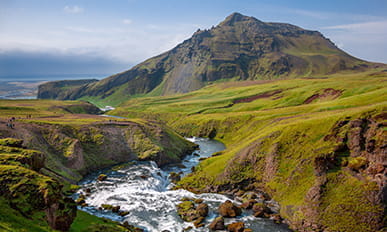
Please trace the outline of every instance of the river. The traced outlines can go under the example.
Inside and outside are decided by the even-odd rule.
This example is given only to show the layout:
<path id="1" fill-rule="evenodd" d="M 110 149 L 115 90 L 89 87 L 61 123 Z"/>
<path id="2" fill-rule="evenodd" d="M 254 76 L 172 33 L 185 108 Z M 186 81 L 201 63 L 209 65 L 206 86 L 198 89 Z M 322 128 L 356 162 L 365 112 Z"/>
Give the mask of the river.
<path id="1" fill-rule="evenodd" d="M 203 138 L 189 138 L 189 140 L 199 145 L 198 155 L 192 154 L 184 158 L 182 165 L 160 168 L 153 162 L 132 162 L 117 169 L 111 170 L 105 170 L 91 174 L 84 179 L 79 184 L 81 187 L 77 194 L 85 193 L 87 188 L 89 193 L 85 201 L 89 206 L 80 209 L 100 217 L 103 217 L 122 222 L 126 221 L 149 232 L 160 232 L 166 230 L 172 232 L 181 232 L 185 228 L 193 225 L 189 223 L 182 221 L 177 214 L 176 205 L 181 202 L 180 200 L 185 197 L 203 199 L 209 206 L 210 211 L 205 224 L 207 225 L 218 216 L 217 209 L 219 204 L 227 200 L 233 200 L 224 195 L 211 193 L 199 194 L 195 194 L 186 190 L 171 190 L 173 185 L 168 178 L 170 172 L 181 172 L 185 175 L 191 172 L 191 167 L 198 165 L 199 158 L 211 156 L 212 153 L 226 149 L 223 144 L 215 140 L 211 140 Z M 279 225 L 268 219 L 253 217 L 250 212 L 245 212 L 236 219 L 225 219 L 226 224 L 235 221 L 243 221 L 247 227 L 254 231 L 267 232 L 281 232 L 290 231 L 283 225 Z M 119 205 L 121 210 L 130 211 L 127 216 L 122 217 L 110 211 L 98 209 L 102 204 Z M 96 181 L 97 176 L 102 173 L 106 174 L 108 178 L 103 181 Z M 189 231 L 209 231 L 208 226 L 204 228 L 193 229 Z"/>

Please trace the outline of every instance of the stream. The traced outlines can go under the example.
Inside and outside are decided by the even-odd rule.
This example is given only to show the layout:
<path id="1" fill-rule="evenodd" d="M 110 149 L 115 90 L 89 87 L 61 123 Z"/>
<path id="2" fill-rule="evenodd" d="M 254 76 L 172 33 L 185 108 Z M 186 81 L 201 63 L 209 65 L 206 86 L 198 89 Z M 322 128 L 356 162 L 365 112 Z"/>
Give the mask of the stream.
<path id="1" fill-rule="evenodd" d="M 79 184 L 82 188 L 74 195 L 84 194 L 88 191 L 86 202 L 88 206 L 79 209 L 94 215 L 111 219 L 117 221 L 122 222 L 126 221 L 130 224 L 141 228 L 149 232 L 161 232 L 165 230 L 172 232 L 181 232 L 183 229 L 191 226 L 194 227 L 192 223 L 185 222 L 177 215 L 176 205 L 180 203 L 182 198 L 186 197 L 191 198 L 201 198 L 209 207 L 209 214 L 205 222 L 207 227 L 189 230 L 197 232 L 202 231 L 209 231 L 208 225 L 212 220 L 218 216 L 217 209 L 220 204 L 227 200 L 233 200 L 224 195 L 211 193 L 199 194 L 195 194 L 186 190 L 171 190 L 173 185 L 168 178 L 170 172 L 182 173 L 183 176 L 191 172 L 191 168 L 199 164 L 199 159 L 205 157 L 209 157 L 212 153 L 226 149 L 223 144 L 215 140 L 211 140 L 203 138 L 189 138 L 187 139 L 199 145 L 199 150 L 185 157 L 181 165 L 159 168 L 155 162 L 136 161 L 108 170 L 102 170 L 92 174 L 83 179 Z M 247 227 L 254 231 L 267 232 L 281 232 L 290 231 L 286 226 L 275 224 L 272 220 L 264 218 L 256 218 L 247 211 L 243 211 L 242 215 L 235 219 L 225 219 L 225 225 L 235 221 L 243 221 Z M 130 212 L 125 216 L 120 216 L 107 210 L 98 209 L 102 204 L 119 205 L 121 210 Z M 103 181 L 95 181 L 100 173 L 107 174 L 107 179 Z"/>

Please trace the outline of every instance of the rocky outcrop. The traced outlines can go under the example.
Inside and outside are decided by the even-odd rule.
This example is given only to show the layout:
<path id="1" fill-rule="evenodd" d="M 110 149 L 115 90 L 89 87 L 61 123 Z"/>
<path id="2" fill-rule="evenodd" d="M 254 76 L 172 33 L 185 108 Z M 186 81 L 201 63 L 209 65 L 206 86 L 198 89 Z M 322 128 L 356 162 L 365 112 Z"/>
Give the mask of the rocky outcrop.
<path id="1" fill-rule="evenodd" d="M 18 127 L 14 129 L 7 128 L 4 124 L 0 123 L 0 129 L 1 137 L 11 137 L 24 140 L 23 146 L 27 146 L 40 151 L 46 155 L 46 161 L 42 160 L 38 152 L 31 152 L 19 157 L 12 157 L 23 163 L 30 163 L 33 169 L 38 169 L 44 166 L 43 171 L 47 174 L 73 182 L 80 180 L 82 176 L 90 172 L 119 163 L 126 162 L 133 160 L 151 160 L 156 162 L 160 166 L 172 163 L 176 163 L 180 162 L 182 157 L 196 149 L 197 145 L 189 142 L 171 130 L 155 123 L 145 121 L 141 123 L 129 121 L 114 121 L 110 121 L 95 123 L 87 123 L 75 126 L 67 125 L 44 123 L 28 123 L 18 122 Z"/>
<path id="2" fill-rule="evenodd" d="M 37 97 L 41 99 L 60 99 L 70 93 L 69 89 L 75 88 L 80 88 L 85 85 L 98 81 L 99 80 L 93 79 L 87 79 L 85 80 L 72 80 L 54 81 L 45 83 L 41 85 L 39 85 L 38 89 L 38 93 Z"/>

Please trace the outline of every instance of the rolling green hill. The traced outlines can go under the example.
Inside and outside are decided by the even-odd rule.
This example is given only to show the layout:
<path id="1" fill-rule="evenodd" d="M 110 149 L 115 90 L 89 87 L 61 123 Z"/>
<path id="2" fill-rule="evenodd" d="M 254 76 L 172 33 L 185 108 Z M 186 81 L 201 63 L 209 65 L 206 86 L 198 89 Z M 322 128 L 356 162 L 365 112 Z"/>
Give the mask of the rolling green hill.
<path id="1" fill-rule="evenodd" d="M 282 23 L 266 23 L 253 18 L 235 12 L 218 25 L 208 30 L 199 30 L 190 38 L 181 43 L 171 50 L 160 55 L 149 59 L 127 71 L 112 76 L 97 82 L 91 81 L 82 85 L 76 85 L 71 88 L 71 84 L 49 83 L 40 86 L 38 98 L 73 99 L 83 99 L 99 105 L 116 105 L 133 97 L 169 95 L 177 93 L 184 93 L 199 89 L 214 82 L 249 80 L 267 80 L 285 78 L 314 77 L 322 77 L 330 74 L 348 70 L 355 72 L 366 70 L 379 65 L 360 60 L 349 55 L 339 49 L 319 32 L 307 30 L 293 25 Z"/>
<path id="2" fill-rule="evenodd" d="M 125 102 L 121 107 L 109 113 L 123 116 L 151 118 L 167 124 L 185 136 L 205 136 L 221 140 L 227 145 L 227 149 L 201 162 L 195 172 L 181 180 L 178 186 L 197 192 L 233 192 L 252 188 L 265 191 L 281 204 L 281 216 L 288 220 L 292 228 L 301 231 L 319 230 L 336 231 L 379 231 L 383 226 L 386 188 L 384 184 L 386 171 L 385 164 L 387 158 L 386 143 L 387 71 L 382 69 L 367 72 L 330 75 L 326 78 L 302 78 L 287 80 L 253 81 L 220 83 L 211 85 L 196 91 L 180 95 L 135 99 Z"/>

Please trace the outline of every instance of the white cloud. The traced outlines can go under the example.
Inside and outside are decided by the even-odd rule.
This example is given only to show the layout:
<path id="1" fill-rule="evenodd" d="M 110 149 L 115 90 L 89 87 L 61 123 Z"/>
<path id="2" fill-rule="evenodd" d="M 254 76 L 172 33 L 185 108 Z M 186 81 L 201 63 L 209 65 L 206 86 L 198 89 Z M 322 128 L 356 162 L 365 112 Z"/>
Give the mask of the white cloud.
<path id="1" fill-rule="evenodd" d="M 76 5 L 72 6 L 65 6 L 64 8 L 64 12 L 72 14 L 76 14 L 81 13 L 85 10 L 84 9 Z"/>
<path id="2" fill-rule="evenodd" d="M 122 21 L 123 23 L 128 25 L 132 23 L 132 20 L 128 19 L 125 19 Z"/>
<path id="3" fill-rule="evenodd" d="M 387 39 L 387 20 L 383 20 L 381 21 L 373 21 L 358 23 L 336 25 L 332 26 L 322 27 L 323 33 L 329 37 L 333 41 L 341 48 L 345 48 L 346 51 L 353 55 L 362 59 L 373 61 L 379 61 L 386 62 L 385 50 L 387 52 L 387 46 L 385 42 Z"/>
<path id="4" fill-rule="evenodd" d="M 321 29 L 336 30 L 343 30 L 360 32 L 365 33 L 375 34 L 379 34 L 386 33 L 387 31 L 387 20 L 383 21 L 367 22 L 360 23 L 348 24 L 339 25 L 324 27 Z"/>
<path id="5" fill-rule="evenodd" d="M 77 32 L 87 33 L 91 33 L 96 32 L 92 29 L 83 27 L 75 27 L 69 26 L 71 27 L 66 27 L 65 29 L 70 31 Z"/>

